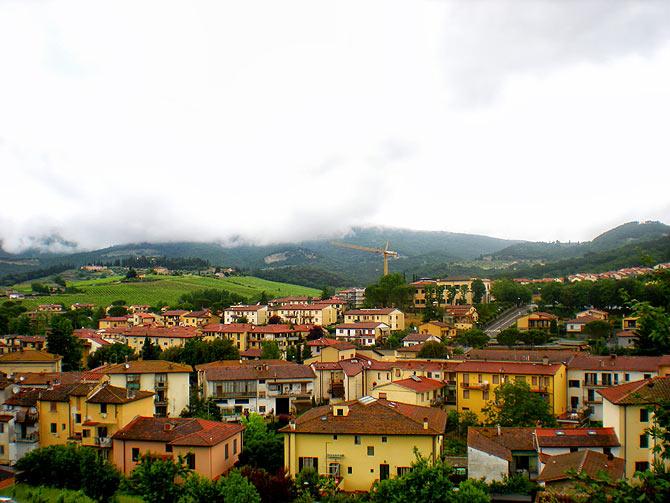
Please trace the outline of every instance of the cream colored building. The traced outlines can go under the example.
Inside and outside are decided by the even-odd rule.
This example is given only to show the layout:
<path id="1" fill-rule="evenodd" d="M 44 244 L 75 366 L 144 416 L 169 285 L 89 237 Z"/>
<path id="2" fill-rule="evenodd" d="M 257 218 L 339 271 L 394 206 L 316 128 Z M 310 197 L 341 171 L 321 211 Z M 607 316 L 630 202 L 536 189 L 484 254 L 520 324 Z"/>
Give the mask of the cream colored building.
<path id="1" fill-rule="evenodd" d="M 237 323 L 237 320 L 241 318 L 246 318 L 247 323 L 255 325 L 265 325 L 268 321 L 268 307 L 265 305 L 234 305 L 224 310 L 223 315 L 223 320 L 224 324 L 232 324 Z"/>
<path id="2" fill-rule="evenodd" d="M 389 327 L 391 331 L 405 330 L 405 317 L 403 312 L 396 308 L 378 308 L 374 309 L 355 309 L 344 312 L 344 323 L 374 322 L 383 323 Z"/>

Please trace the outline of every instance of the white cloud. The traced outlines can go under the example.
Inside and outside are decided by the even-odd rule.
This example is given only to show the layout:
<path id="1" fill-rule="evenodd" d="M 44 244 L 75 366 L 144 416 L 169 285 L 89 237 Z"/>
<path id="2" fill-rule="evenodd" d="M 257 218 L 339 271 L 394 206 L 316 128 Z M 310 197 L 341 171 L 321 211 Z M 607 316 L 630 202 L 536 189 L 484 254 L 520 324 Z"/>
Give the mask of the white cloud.
<path id="1" fill-rule="evenodd" d="M 59 235 L 86 248 L 121 242 L 156 240 L 214 240 L 283 241 L 344 232 L 350 225 L 373 224 L 482 233 L 526 239 L 586 239 L 611 224 L 638 218 L 668 219 L 670 212 L 664 190 L 670 180 L 663 131 L 670 107 L 670 9 L 665 2 L 460 1 L 272 2 L 88 2 L 4 2 L 0 4 L 0 238 L 9 251 L 27 247 L 39 236 Z"/>

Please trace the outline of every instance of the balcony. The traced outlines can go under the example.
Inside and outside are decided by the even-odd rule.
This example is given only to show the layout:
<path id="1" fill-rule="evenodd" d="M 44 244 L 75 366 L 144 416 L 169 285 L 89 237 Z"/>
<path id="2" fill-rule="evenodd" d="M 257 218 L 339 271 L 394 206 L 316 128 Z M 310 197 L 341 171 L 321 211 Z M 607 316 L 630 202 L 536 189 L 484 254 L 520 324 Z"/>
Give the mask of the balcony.
<path id="1" fill-rule="evenodd" d="M 166 390 L 168 386 L 167 381 L 156 381 L 155 384 L 155 390 Z"/>
<path id="2" fill-rule="evenodd" d="M 549 390 L 548 386 L 544 385 L 532 385 L 531 388 L 531 392 L 543 393 L 547 393 L 550 391 Z"/>
<path id="3" fill-rule="evenodd" d="M 102 448 L 110 448 L 112 444 L 112 439 L 109 437 L 95 437 L 95 445 Z"/>
<path id="4" fill-rule="evenodd" d="M 257 392 L 255 391 L 245 391 L 225 392 L 213 393 L 210 397 L 216 399 L 237 398 L 254 398 L 257 396 Z"/>
<path id="5" fill-rule="evenodd" d="M 489 384 L 488 382 L 478 383 L 471 383 L 461 382 L 461 388 L 465 389 L 480 390 L 488 390 L 489 388 Z"/>
<path id="6" fill-rule="evenodd" d="M 23 437 L 16 435 L 14 441 L 18 443 L 34 443 L 39 442 L 39 433 L 37 432 L 32 432 Z"/>
<path id="7" fill-rule="evenodd" d="M 606 383 L 600 382 L 600 383 L 596 380 L 587 379 L 582 381 L 582 385 L 585 387 L 605 387 L 613 385 L 610 383 Z"/>
<path id="8" fill-rule="evenodd" d="M 584 401 L 588 404 L 602 404 L 603 402 L 602 398 L 595 397 L 592 399 L 587 399 Z"/>

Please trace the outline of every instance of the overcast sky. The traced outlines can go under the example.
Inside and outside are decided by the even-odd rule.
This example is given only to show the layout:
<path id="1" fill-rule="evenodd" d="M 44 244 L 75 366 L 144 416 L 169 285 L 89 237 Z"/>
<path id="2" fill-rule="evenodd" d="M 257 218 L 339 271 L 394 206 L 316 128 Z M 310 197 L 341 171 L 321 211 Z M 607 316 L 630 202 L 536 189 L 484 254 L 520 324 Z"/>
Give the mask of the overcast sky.
<path id="1" fill-rule="evenodd" d="M 6 250 L 18 251 L 43 236 L 59 235 L 86 248 L 140 241 L 243 239 L 263 243 L 325 236 L 366 224 L 473 233 L 533 240 L 585 240 L 623 221 L 657 219 L 670 223 L 670 2 L 601 0 L 323 1 L 96 1 L 0 0 L 0 237 Z"/>

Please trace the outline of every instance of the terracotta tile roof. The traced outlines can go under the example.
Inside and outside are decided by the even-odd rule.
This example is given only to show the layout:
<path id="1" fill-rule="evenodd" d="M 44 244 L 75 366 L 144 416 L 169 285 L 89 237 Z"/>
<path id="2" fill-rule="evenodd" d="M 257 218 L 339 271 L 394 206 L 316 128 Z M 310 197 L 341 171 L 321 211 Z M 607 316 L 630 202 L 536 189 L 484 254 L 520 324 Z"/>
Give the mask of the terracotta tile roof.
<path id="1" fill-rule="evenodd" d="M 261 354 L 262 354 L 262 350 L 258 348 L 251 348 L 240 352 L 240 356 L 250 358 L 260 358 Z"/>
<path id="2" fill-rule="evenodd" d="M 310 409 L 295 420 L 295 431 L 289 424 L 278 431 L 286 433 L 342 434 L 395 435 L 443 435 L 446 424 L 446 412 L 436 408 L 415 406 L 366 397 L 360 400 L 347 402 L 340 404 L 348 407 L 348 414 L 344 416 L 333 415 L 333 406 L 328 405 Z M 424 418 L 427 419 L 427 428 L 424 429 Z"/>
<path id="3" fill-rule="evenodd" d="M 428 340 L 429 338 L 433 338 L 436 336 L 429 334 L 411 333 L 402 339 L 403 342 L 424 342 Z"/>
<path id="4" fill-rule="evenodd" d="M 250 331 L 253 328 L 253 324 L 243 323 L 236 323 L 228 324 L 216 323 L 208 324 L 202 327 L 201 331 L 204 333 L 242 333 Z"/>
<path id="5" fill-rule="evenodd" d="M 427 324 L 436 326 L 442 328 L 450 328 L 450 325 L 446 323 L 441 321 L 433 320 L 434 321 L 429 321 L 422 324 L 422 325 L 426 325 Z"/>
<path id="6" fill-rule="evenodd" d="M 336 325 L 334 329 L 374 329 L 380 327 L 387 327 L 389 326 L 381 322 L 354 322 L 352 323 L 344 323 Z"/>
<path id="7" fill-rule="evenodd" d="M 480 451 L 488 453 L 511 462 L 512 460 L 512 451 L 534 451 L 535 447 L 533 439 L 533 427 L 501 427 L 498 435 L 498 428 L 474 427 L 469 427 L 468 430 L 467 442 L 468 448 L 473 448 Z"/>
<path id="8" fill-rule="evenodd" d="M 153 396 L 154 392 L 138 390 L 131 395 L 129 395 L 127 389 L 107 385 L 103 385 L 87 398 L 87 402 L 92 403 L 100 403 L 123 404 L 136 401 Z"/>
<path id="9" fill-rule="evenodd" d="M 444 382 L 430 378 L 415 376 L 414 377 L 395 381 L 389 384 L 394 384 L 409 389 L 418 393 L 427 392 L 441 389 L 445 386 Z"/>
<path id="10" fill-rule="evenodd" d="M 612 403 L 619 405 L 637 405 L 652 404 L 670 400 L 670 377 L 654 377 L 654 378 L 622 384 L 618 386 L 597 390 L 599 394 Z"/>
<path id="11" fill-rule="evenodd" d="M 617 337 L 628 337 L 632 338 L 634 337 L 638 337 L 637 331 L 633 330 L 620 330 L 615 333 L 616 338 Z"/>
<path id="12" fill-rule="evenodd" d="M 425 361 L 421 360 L 417 361 L 407 361 L 399 360 L 393 363 L 393 367 L 405 370 L 416 371 L 442 371 L 455 372 L 461 362 L 451 361 Z"/>
<path id="13" fill-rule="evenodd" d="M 191 365 L 175 363 L 164 360 L 131 360 L 126 363 L 112 364 L 101 366 L 95 369 L 94 372 L 111 375 L 118 374 L 137 374 L 160 373 L 188 373 L 192 371 Z"/>
<path id="14" fill-rule="evenodd" d="M 100 321 L 113 322 L 126 322 L 133 316 L 129 315 L 125 315 L 127 316 L 109 317 L 105 317 L 100 319 Z"/>
<path id="15" fill-rule="evenodd" d="M 466 305 L 449 305 L 444 308 L 447 313 L 451 315 L 464 315 L 469 314 L 472 309 L 476 312 L 472 305 Z"/>
<path id="16" fill-rule="evenodd" d="M 51 389 L 43 390 L 39 393 L 39 400 L 61 402 L 68 402 L 70 396 L 87 396 L 91 390 L 92 390 L 96 387 L 96 383 L 75 383 L 73 384 L 64 384 L 55 386 Z"/>
<path id="17" fill-rule="evenodd" d="M 5 400 L 4 404 L 13 406 L 28 407 L 34 407 L 42 390 L 36 389 L 22 389 Z"/>
<path id="18" fill-rule="evenodd" d="M 295 311 L 318 311 L 322 310 L 327 307 L 332 307 L 328 305 L 318 304 L 285 304 L 280 306 L 276 306 L 271 309 L 274 311 L 288 310 Z"/>
<path id="19" fill-rule="evenodd" d="M 9 353 L 7 353 L 0 355 L 0 363 L 7 362 L 53 362 L 61 360 L 61 356 L 42 351 L 34 350 L 23 350 Z"/>
<path id="20" fill-rule="evenodd" d="M 140 326 L 134 326 L 123 330 L 122 334 L 127 337 L 143 337 L 166 338 L 192 338 L 198 336 L 198 328 L 191 326 L 179 326 L 169 327 L 157 325 L 144 325 Z"/>
<path id="21" fill-rule="evenodd" d="M 615 355 L 607 356 L 601 356 L 583 354 L 575 356 L 568 366 L 572 369 L 595 370 L 636 370 L 642 372 L 647 371 L 652 372 L 657 371 L 661 361 L 661 356 L 619 356 Z"/>
<path id="22" fill-rule="evenodd" d="M 569 428 L 565 429 L 549 428 L 537 428 L 535 432 L 537 440 L 539 446 L 548 448 L 557 447 L 616 447 L 620 446 L 619 440 L 613 428 Z"/>
<path id="23" fill-rule="evenodd" d="M 316 377 L 313 370 L 308 366 L 281 360 L 260 360 L 256 361 L 227 361 L 215 362 L 195 367 L 200 371 L 204 371 L 207 381 L 214 381 L 248 380 L 267 379 L 308 379 Z"/>
<path id="24" fill-rule="evenodd" d="M 70 396 L 89 397 L 85 400 L 90 403 L 101 403 L 122 404 L 131 402 L 153 396 L 154 392 L 144 391 L 136 391 L 133 396 L 128 396 L 126 389 L 116 387 L 105 384 L 101 385 L 94 383 L 77 383 L 73 384 L 62 384 L 47 390 L 41 390 L 38 396 L 39 400 L 45 401 L 68 402 Z"/>
<path id="25" fill-rule="evenodd" d="M 18 340 L 27 343 L 38 343 L 40 342 L 45 343 L 46 341 L 46 337 L 42 336 L 17 335 L 16 339 Z"/>
<path id="26" fill-rule="evenodd" d="M 547 320 L 549 321 L 558 319 L 558 317 L 550 313 L 538 311 L 532 313 L 528 315 L 528 318 L 532 320 Z"/>
<path id="27" fill-rule="evenodd" d="M 609 479 L 614 481 L 623 478 L 624 474 L 625 460 L 621 458 L 615 457 L 611 458 L 607 455 L 602 453 L 589 450 L 584 450 L 565 454 L 550 456 L 545 460 L 545 465 L 537 481 L 548 482 L 569 479 L 568 471 L 574 470 L 578 473 L 585 473 L 595 479 L 599 474 L 604 473 L 608 475 Z"/>
<path id="28" fill-rule="evenodd" d="M 115 433 L 112 438 L 118 440 L 126 440 L 156 442 L 165 443 L 169 445 L 190 446 L 214 446 L 244 430 L 244 426 L 240 424 L 227 423 L 211 421 L 195 418 L 159 418 L 138 416 L 126 426 Z"/>
<path id="29" fill-rule="evenodd" d="M 184 317 L 197 318 L 208 318 L 212 316 L 211 311 L 207 310 L 201 310 L 197 311 L 193 311 L 188 313 L 184 315 Z"/>
<path id="30" fill-rule="evenodd" d="M 561 364 L 549 364 L 545 365 L 541 363 L 519 362 L 512 361 L 506 362 L 472 361 L 469 361 L 458 364 L 457 371 L 461 372 L 484 373 L 491 373 L 525 375 L 555 375 L 561 368 Z"/>
<path id="31" fill-rule="evenodd" d="M 52 384 L 73 384 L 81 381 L 83 376 L 83 372 L 57 372 L 23 373 L 14 373 L 14 381 L 21 386 L 46 386 Z"/>
<path id="32" fill-rule="evenodd" d="M 168 316 L 172 317 L 176 316 L 181 317 L 181 316 L 189 313 L 189 311 L 185 310 L 169 310 L 162 313 L 163 316 Z"/>
<path id="33" fill-rule="evenodd" d="M 416 353 L 420 352 L 423 348 L 426 342 L 423 342 L 409 346 L 405 346 L 397 349 L 396 351 L 400 353 Z"/>
<path id="34" fill-rule="evenodd" d="M 307 345 L 311 347 L 334 347 L 341 350 L 344 349 L 354 349 L 357 347 L 350 343 L 334 339 L 326 338 L 319 338 L 319 339 L 308 341 Z"/>
<path id="35" fill-rule="evenodd" d="M 550 363 L 568 363 L 578 354 L 575 350 L 558 349 L 534 350 L 512 349 L 479 349 L 473 348 L 467 352 L 466 357 L 469 360 L 511 361 L 530 362 L 542 362 L 544 357 L 548 358 Z"/>
<path id="36" fill-rule="evenodd" d="M 602 320 L 599 318 L 594 317 L 589 315 L 584 315 L 586 316 L 583 316 L 571 319 L 565 321 L 566 324 L 581 324 L 585 325 L 591 322 L 596 321 L 603 321 L 608 322 L 606 320 Z"/>
<path id="37" fill-rule="evenodd" d="M 236 306 L 231 306 L 225 309 L 224 308 L 224 312 L 249 312 L 258 311 L 268 307 L 265 305 L 234 305 Z"/>
<path id="38" fill-rule="evenodd" d="M 396 308 L 379 308 L 375 309 L 356 309 L 347 311 L 343 314 L 346 316 L 351 315 L 388 315 L 396 311 L 400 311 Z"/>

